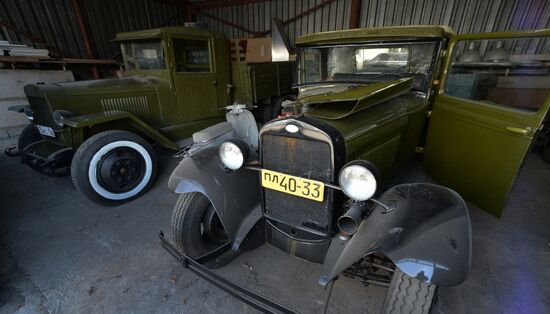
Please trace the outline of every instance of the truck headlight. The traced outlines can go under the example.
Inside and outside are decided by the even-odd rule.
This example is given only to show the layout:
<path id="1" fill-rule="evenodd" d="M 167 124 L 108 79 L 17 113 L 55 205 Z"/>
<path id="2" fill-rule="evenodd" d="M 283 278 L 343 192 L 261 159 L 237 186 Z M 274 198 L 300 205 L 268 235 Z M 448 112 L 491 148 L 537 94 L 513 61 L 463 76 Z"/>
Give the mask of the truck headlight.
<path id="1" fill-rule="evenodd" d="M 375 194 L 377 187 L 377 171 L 375 166 L 369 162 L 361 160 L 358 160 L 347 163 L 341 170 L 339 176 L 339 185 L 345 195 L 356 201 L 362 201 L 367 200 Z"/>
<path id="2" fill-rule="evenodd" d="M 63 120 L 66 118 L 75 116 L 75 114 L 71 112 L 64 110 L 56 110 L 55 112 L 54 110 L 53 116 L 54 122 L 61 127 L 65 126 Z"/>
<path id="3" fill-rule="evenodd" d="M 222 143 L 219 149 L 219 157 L 225 167 L 232 170 L 236 170 L 242 167 L 244 163 L 248 157 L 248 150 L 247 146 L 244 142 L 237 140 L 230 140 Z"/>

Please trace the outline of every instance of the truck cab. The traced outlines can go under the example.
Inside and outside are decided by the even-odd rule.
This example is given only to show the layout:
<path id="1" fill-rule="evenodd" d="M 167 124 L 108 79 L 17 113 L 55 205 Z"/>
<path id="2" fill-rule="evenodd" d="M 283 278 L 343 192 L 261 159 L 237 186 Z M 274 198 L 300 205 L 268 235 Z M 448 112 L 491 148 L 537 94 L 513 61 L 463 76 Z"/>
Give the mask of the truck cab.
<path id="1" fill-rule="evenodd" d="M 291 76 L 292 62 L 270 62 L 251 64 L 239 59 L 230 60 L 229 42 L 223 34 L 201 29 L 178 27 L 164 27 L 155 29 L 117 34 L 115 42 L 119 42 L 126 71 L 124 77 L 96 80 L 49 84 L 28 84 L 24 89 L 30 105 L 11 108 L 26 114 L 31 123 L 23 130 L 18 146 L 22 161 L 41 173 L 58 176 L 71 173 L 75 185 L 91 200 L 110 206 L 128 201 L 144 193 L 153 182 L 156 171 L 156 161 L 151 144 L 157 143 L 175 152 L 190 144 L 192 134 L 224 120 L 224 108 L 234 102 L 255 107 L 272 114 L 267 115 L 269 120 L 280 112 L 280 102 L 291 93 Z M 272 108 L 277 105 L 278 111 Z"/>

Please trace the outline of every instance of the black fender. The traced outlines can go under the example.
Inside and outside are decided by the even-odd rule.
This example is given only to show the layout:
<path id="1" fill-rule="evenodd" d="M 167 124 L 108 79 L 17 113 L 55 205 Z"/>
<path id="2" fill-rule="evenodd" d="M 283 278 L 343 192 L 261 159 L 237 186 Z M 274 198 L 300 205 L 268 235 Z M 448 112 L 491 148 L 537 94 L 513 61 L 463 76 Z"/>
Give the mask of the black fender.
<path id="1" fill-rule="evenodd" d="M 378 204 L 374 206 L 369 217 L 362 221 L 357 232 L 349 239 L 337 236 L 333 238 L 329 249 L 325 257 L 319 284 L 326 285 L 343 271 L 364 256 L 374 253 L 383 253 L 401 270 L 408 275 L 439 286 L 448 286 L 457 285 L 464 281 L 470 268 L 471 258 L 471 229 L 468 211 L 463 199 L 454 191 L 442 186 L 431 184 L 403 184 L 391 188 L 381 196 L 380 201 L 393 209 L 388 212 Z"/>
<path id="2" fill-rule="evenodd" d="M 235 171 L 229 171 L 224 169 L 218 156 L 218 145 L 202 149 L 183 159 L 173 172 L 168 183 L 169 188 L 176 193 L 200 192 L 209 199 L 217 213 L 230 239 L 233 251 L 237 251 L 247 235 L 258 221 L 263 218 L 261 204 L 259 176 L 257 171 L 242 168 Z"/>

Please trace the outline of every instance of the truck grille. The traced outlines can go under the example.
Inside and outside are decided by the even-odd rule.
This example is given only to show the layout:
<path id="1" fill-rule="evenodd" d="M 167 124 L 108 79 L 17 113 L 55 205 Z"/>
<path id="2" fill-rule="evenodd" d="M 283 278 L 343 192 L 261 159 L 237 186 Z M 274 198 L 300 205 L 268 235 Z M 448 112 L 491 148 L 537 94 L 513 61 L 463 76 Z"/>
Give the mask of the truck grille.
<path id="1" fill-rule="evenodd" d="M 328 143 L 316 140 L 292 137 L 269 133 L 264 133 L 261 138 L 262 160 L 263 168 L 305 178 L 326 182 L 332 182 L 332 175 L 333 171 L 331 147 Z M 264 210 L 267 217 L 296 228 L 312 230 L 326 235 L 329 231 L 331 212 L 332 190 L 325 188 L 325 198 L 323 202 L 319 202 L 264 188 Z"/>

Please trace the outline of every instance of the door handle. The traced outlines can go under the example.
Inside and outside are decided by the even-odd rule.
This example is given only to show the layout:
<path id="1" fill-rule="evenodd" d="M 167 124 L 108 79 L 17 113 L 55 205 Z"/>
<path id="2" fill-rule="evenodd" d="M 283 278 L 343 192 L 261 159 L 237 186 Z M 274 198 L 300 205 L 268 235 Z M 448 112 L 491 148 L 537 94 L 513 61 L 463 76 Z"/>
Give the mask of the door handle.
<path id="1" fill-rule="evenodd" d="M 513 133 L 524 135 L 529 135 L 532 130 L 530 127 L 522 128 L 508 126 L 507 128 L 506 126 L 506 130 Z"/>
<path id="2" fill-rule="evenodd" d="M 215 87 L 217 85 L 217 81 L 215 80 L 213 80 L 212 83 Z"/>

